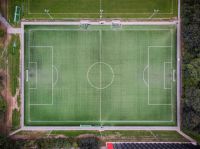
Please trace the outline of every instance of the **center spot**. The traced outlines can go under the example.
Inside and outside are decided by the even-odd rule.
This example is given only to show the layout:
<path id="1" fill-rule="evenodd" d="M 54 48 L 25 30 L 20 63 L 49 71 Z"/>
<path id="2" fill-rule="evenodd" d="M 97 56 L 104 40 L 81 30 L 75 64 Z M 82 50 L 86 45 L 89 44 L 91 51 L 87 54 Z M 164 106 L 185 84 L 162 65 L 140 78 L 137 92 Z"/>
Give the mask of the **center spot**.
<path id="1" fill-rule="evenodd" d="M 89 84 L 93 87 L 97 89 L 104 89 L 110 86 L 112 83 L 114 79 L 114 73 L 112 68 L 109 64 L 102 62 L 97 62 L 93 64 L 89 67 L 87 74 L 87 79 Z"/>

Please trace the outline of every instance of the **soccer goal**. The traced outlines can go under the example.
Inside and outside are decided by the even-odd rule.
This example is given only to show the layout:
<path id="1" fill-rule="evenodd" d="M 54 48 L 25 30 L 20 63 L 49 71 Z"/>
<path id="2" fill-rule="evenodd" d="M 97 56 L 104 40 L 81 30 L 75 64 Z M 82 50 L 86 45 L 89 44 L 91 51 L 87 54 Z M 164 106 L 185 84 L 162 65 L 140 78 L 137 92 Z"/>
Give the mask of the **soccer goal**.
<path id="1" fill-rule="evenodd" d="M 14 21 L 15 23 L 19 23 L 20 19 L 21 8 L 18 6 L 16 6 L 15 9 L 14 17 Z"/>
<path id="2" fill-rule="evenodd" d="M 112 21 L 112 28 L 115 29 L 121 29 L 122 25 L 120 21 Z"/>
<path id="3" fill-rule="evenodd" d="M 83 29 L 87 29 L 89 25 L 89 21 L 81 21 L 80 24 L 80 28 Z"/>

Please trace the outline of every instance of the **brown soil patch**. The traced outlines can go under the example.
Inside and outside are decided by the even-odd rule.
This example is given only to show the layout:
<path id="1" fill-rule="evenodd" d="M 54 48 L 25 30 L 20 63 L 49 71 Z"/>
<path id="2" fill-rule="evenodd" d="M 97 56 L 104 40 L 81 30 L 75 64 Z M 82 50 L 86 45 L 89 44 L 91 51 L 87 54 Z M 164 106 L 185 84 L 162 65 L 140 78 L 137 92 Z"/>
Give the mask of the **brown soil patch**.
<path id="1" fill-rule="evenodd" d="M 17 105 L 17 96 L 19 93 L 18 89 L 16 94 L 13 98 L 10 90 L 10 81 L 8 69 L 7 67 L 6 70 L 4 70 L 0 68 L 0 83 L 1 87 L 0 90 L 0 94 L 6 102 L 7 104 L 7 109 L 4 115 L 0 120 L 0 132 L 6 134 L 8 134 L 10 132 L 12 125 L 12 112 L 15 108 L 19 109 Z M 11 37 L 12 36 L 8 35 L 5 37 L 4 44 L 4 48 L 7 48 L 10 41 L 11 41 Z M 7 66 L 7 57 L 2 57 L 6 59 L 4 61 Z"/>
<path id="2" fill-rule="evenodd" d="M 3 25 L 0 21 L 0 29 L 3 29 L 4 31 L 5 32 L 5 36 L 0 38 L 0 48 L 4 48 L 7 47 L 8 43 L 9 42 L 11 37 L 7 35 L 9 34 L 6 34 L 7 32 L 7 28 L 4 26 Z M 0 1 L 1 1 L 2 0 L 0 0 Z"/>
<path id="3" fill-rule="evenodd" d="M 82 134 L 77 137 L 78 138 L 85 138 L 92 137 L 96 137 L 96 135 L 90 134 Z"/>
<path id="4" fill-rule="evenodd" d="M 22 131 L 12 136 L 12 138 L 17 140 L 18 139 L 25 139 L 26 141 L 26 139 L 30 140 L 34 140 L 40 138 L 44 138 L 48 136 L 48 131 Z"/>
<path id="5" fill-rule="evenodd" d="M 4 100 L 6 100 L 7 105 L 7 109 L 2 119 L 0 119 L 0 130 L 1 132 L 6 134 L 9 133 L 11 127 L 12 115 L 13 105 L 12 107 L 13 103 L 13 99 L 8 87 L 9 86 L 8 83 L 8 78 L 7 74 L 4 70 L 0 70 L 0 74 L 2 89 L 0 93 Z"/>

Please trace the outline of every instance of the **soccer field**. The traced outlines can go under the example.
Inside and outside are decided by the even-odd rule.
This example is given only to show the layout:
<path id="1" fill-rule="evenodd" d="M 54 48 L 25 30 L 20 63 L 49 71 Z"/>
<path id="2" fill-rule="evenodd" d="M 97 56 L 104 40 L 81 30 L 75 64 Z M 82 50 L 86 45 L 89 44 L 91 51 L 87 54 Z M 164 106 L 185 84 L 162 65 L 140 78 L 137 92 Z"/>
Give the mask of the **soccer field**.
<path id="1" fill-rule="evenodd" d="M 144 25 L 124 25 L 120 27 L 115 27 L 108 25 L 90 25 L 85 29 L 75 25 L 56 26 L 40 25 L 25 25 L 24 66 L 24 77 L 25 125 L 33 126 L 40 125 L 51 126 L 55 125 L 58 126 L 63 125 L 67 126 L 82 125 L 94 125 L 98 126 L 117 125 L 147 125 L 172 126 L 176 125 L 176 25 L 154 25 L 156 26 Z"/>
<path id="2" fill-rule="evenodd" d="M 52 18 L 50 19 L 57 18 L 171 18 L 177 16 L 177 6 L 178 0 L 114 0 L 110 1 L 106 0 L 78 0 L 74 1 L 70 0 L 33 0 L 28 0 L 23 3 L 24 16 L 27 18 Z"/>

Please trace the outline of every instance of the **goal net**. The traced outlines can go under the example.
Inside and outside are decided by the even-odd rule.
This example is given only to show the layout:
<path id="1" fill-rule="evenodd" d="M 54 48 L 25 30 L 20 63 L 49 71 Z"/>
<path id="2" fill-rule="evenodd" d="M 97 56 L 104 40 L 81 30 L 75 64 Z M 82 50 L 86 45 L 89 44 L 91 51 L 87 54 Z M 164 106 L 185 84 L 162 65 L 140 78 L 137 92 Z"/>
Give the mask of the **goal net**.
<path id="1" fill-rule="evenodd" d="M 112 28 L 115 29 L 120 29 L 122 26 L 121 22 L 119 21 L 112 21 Z"/>

